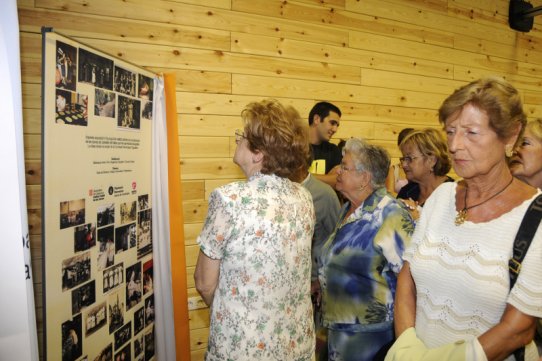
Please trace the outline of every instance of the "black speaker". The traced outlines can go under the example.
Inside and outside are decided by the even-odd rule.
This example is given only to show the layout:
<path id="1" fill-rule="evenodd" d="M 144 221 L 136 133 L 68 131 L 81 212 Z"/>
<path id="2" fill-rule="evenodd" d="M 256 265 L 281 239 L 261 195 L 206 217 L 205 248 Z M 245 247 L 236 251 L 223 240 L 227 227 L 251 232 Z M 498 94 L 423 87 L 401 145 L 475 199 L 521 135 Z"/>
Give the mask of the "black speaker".
<path id="1" fill-rule="evenodd" d="M 529 32 L 533 28 L 534 18 L 532 17 L 525 17 L 522 15 L 524 12 L 532 9 L 533 5 L 525 1 L 521 0 L 510 0 L 509 9 L 509 24 L 512 29 L 523 32 Z"/>

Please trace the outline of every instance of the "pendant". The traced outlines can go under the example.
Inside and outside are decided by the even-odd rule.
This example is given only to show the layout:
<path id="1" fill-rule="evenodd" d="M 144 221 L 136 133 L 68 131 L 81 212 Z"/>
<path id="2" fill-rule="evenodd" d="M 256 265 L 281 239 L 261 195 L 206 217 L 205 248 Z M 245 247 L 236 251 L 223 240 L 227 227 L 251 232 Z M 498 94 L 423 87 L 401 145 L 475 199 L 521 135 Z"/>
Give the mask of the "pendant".
<path id="1" fill-rule="evenodd" d="M 458 212 L 455 218 L 455 225 L 458 226 L 464 223 L 467 218 L 467 209 L 462 209 L 462 210 Z"/>

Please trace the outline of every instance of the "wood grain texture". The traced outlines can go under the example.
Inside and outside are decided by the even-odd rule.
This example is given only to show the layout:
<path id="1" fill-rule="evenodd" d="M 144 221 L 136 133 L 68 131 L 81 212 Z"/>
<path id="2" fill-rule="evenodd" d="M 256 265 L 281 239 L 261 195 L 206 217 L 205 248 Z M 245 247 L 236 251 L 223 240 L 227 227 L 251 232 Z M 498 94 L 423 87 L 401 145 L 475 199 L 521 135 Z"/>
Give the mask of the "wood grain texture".
<path id="1" fill-rule="evenodd" d="M 245 177 L 231 159 L 236 147 L 233 134 L 236 129 L 242 128 L 241 113 L 248 103 L 266 98 L 274 98 L 297 109 L 304 120 L 317 100 L 331 101 L 342 109 L 341 125 L 332 142 L 353 136 L 362 137 L 385 148 L 396 163 L 401 154 L 396 145 L 397 133 L 405 127 L 441 129 L 436 113 L 444 98 L 461 85 L 484 76 L 497 75 L 509 80 L 519 89 L 529 118 L 542 117 L 542 30 L 536 25 L 530 33 L 519 33 L 508 28 L 508 0 L 147 0 L 18 0 L 20 31 L 21 65 L 26 189 L 38 328 L 41 335 L 43 326 L 41 270 L 42 257 L 41 250 L 41 26 L 46 25 L 102 51 L 147 68 L 154 73 L 171 73 L 175 74 L 180 153 L 188 295 L 195 296 L 193 273 L 199 250 L 196 241 L 206 217 L 209 196 L 214 188 Z M 209 329 L 209 309 L 190 311 L 191 361 L 203 360 Z"/>

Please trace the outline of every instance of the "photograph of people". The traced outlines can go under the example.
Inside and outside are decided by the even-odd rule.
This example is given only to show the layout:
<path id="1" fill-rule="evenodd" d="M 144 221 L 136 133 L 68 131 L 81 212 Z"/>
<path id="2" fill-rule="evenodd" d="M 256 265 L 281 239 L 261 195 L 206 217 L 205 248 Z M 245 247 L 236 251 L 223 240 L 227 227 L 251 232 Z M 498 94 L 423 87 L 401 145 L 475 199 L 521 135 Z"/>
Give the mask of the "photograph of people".
<path id="1" fill-rule="evenodd" d="M 315 345 L 310 291 L 311 243 L 315 218 L 311 195 L 301 185 L 287 179 L 307 167 L 307 160 L 310 153 L 306 126 L 295 109 L 271 99 L 248 104 L 242 112 L 243 128 L 235 133 L 237 146 L 233 159 L 248 179 L 218 187 L 210 194 L 208 212 L 203 229 L 198 238 L 200 249 L 194 277 L 197 289 L 206 304 L 211 306 L 210 329 L 206 360 L 312 360 Z"/>
<path id="2" fill-rule="evenodd" d="M 81 82 L 90 84 L 97 87 L 113 90 L 113 68 L 114 64 L 113 60 L 100 56 L 80 47 L 78 52 L 79 62 L 77 65 L 78 73 L 78 81 Z"/>
<path id="3" fill-rule="evenodd" d="M 83 345 L 82 330 L 82 318 L 81 313 L 72 319 L 64 322 L 61 327 L 62 343 L 62 361 L 74 361 L 79 358 L 82 354 Z"/>
<path id="4" fill-rule="evenodd" d="M 395 306 L 396 333 L 398 337 L 385 360 L 515 360 L 513 353 L 526 345 L 524 361 L 532 361 L 540 359 L 533 340 L 536 319 L 542 316 L 542 289 L 540 279 L 542 272 L 542 234 L 539 228 L 522 263 L 517 281 L 511 290 L 509 266 L 514 240 L 527 208 L 540 191 L 513 177 L 509 169 L 507 159 L 513 155 L 514 144 L 520 139 L 526 120 L 519 92 L 503 78 L 487 77 L 472 82 L 458 89 L 445 100 L 439 110 L 439 121 L 444 125 L 453 168 L 462 181 L 442 183 L 425 202 L 412 239 L 412 245 L 405 253 L 405 263 L 399 276 Z"/>
<path id="5" fill-rule="evenodd" d="M 138 74 L 138 85 L 139 83 L 138 92 L 138 97 L 149 101 L 152 102 L 153 98 L 153 95 L 154 79 L 151 78 L 143 75 L 142 74 Z"/>
<path id="6" fill-rule="evenodd" d="M 74 91 L 76 90 L 76 81 L 75 77 L 76 73 L 76 60 L 77 48 L 60 41 L 56 41 L 56 47 L 57 51 L 56 58 L 56 62 L 55 87 L 67 89 Z"/>
<path id="7" fill-rule="evenodd" d="M 94 115 L 98 116 L 114 118 L 115 116 L 115 101 L 116 97 L 115 93 L 96 88 L 95 91 L 95 98 Z"/>
<path id="8" fill-rule="evenodd" d="M 127 279 L 126 288 L 126 310 L 130 309 L 140 302 L 142 297 L 142 284 L 141 277 L 142 279 L 141 268 L 141 262 L 137 262 L 137 263 L 131 266 L 126 268 L 126 281 Z"/>
<path id="9" fill-rule="evenodd" d="M 393 307 L 397 275 L 402 267 L 402 254 L 409 241 L 414 228 L 414 223 L 406 207 L 386 191 L 385 183 L 390 163 L 389 155 L 383 148 L 369 144 L 360 139 L 352 138 L 345 143 L 342 161 L 338 170 L 336 189 L 347 199 L 340 212 L 338 224 L 322 248 L 319 263 L 319 279 L 321 290 L 321 301 L 322 323 L 328 330 L 328 355 L 320 353 L 319 360 L 341 360 L 372 361 L 379 350 L 394 339 L 393 320 Z"/>

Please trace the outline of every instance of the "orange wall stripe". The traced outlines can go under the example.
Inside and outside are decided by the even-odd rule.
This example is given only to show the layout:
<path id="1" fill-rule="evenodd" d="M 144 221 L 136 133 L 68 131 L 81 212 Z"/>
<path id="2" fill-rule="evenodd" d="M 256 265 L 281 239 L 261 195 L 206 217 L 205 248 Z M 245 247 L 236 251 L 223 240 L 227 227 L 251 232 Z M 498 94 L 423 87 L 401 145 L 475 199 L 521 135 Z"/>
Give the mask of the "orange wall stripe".
<path id="1" fill-rule="evenodd" d="M 170 236 L 172 280 L 176 347 L 176 357 L 178 361 L 190 361 L 189 318 L 188 314 L 186 272 L 185 250 L 182 203 L 182 193 L 180 177 L 180 165 L 176 103 L 175 74 L 164 74 L 164 82 L 167 126 L 168 158 L 169 205 L 170 213 Z"/>

